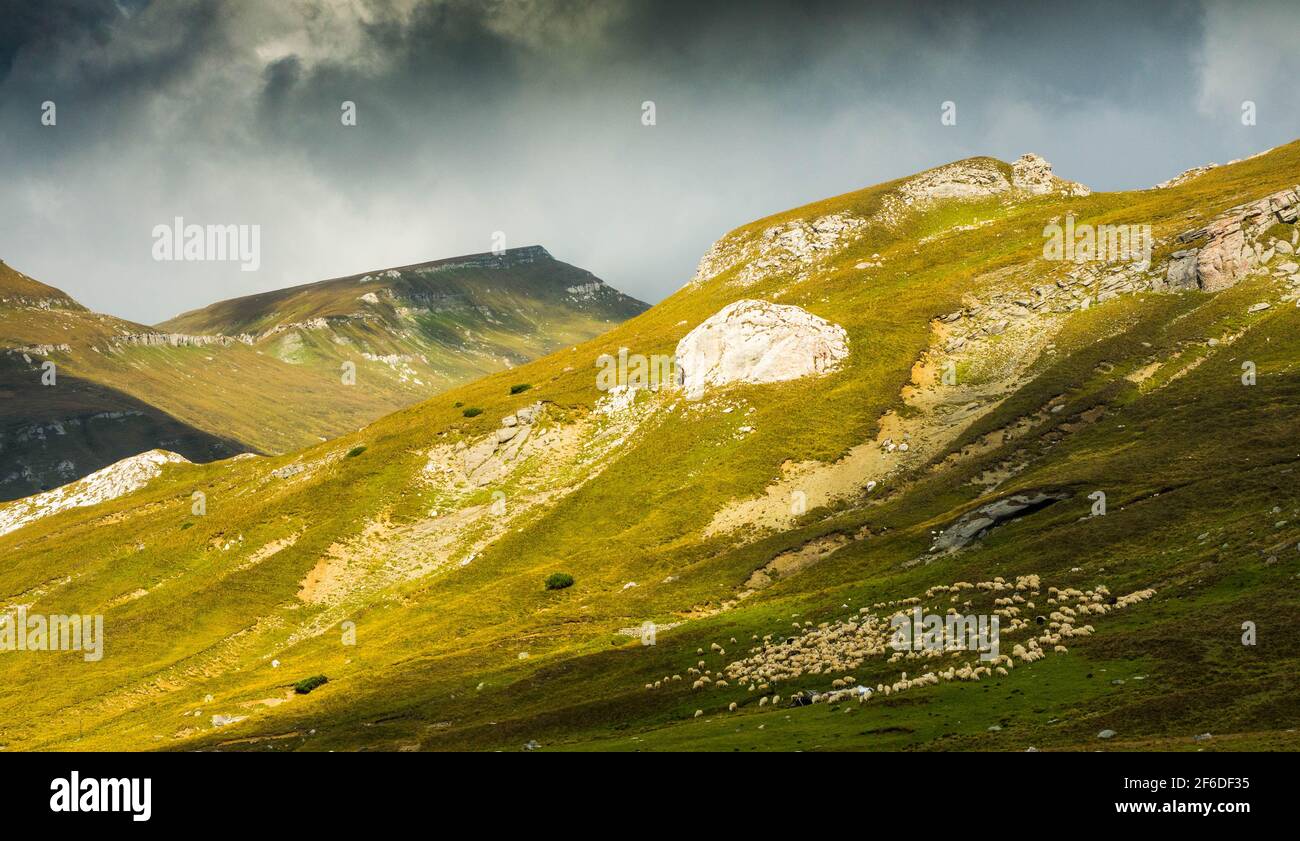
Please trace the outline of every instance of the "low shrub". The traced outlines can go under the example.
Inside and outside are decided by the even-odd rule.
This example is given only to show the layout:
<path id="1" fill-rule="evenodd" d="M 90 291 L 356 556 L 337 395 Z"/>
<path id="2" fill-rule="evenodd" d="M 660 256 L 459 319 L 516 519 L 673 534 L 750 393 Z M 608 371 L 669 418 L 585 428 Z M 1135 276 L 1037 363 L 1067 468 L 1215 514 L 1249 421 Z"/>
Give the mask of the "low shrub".
<path id="1" fill-rule="evenodd" d="M 574 584 L 574 579 L 572 575 L 565 573 L 558 572 L 552 574 L 546 578 L 545 585 L 547 590 L 558 590 L 568 588 Z"/>
<path id="2" fill-rule="evenodd" d="M 308 694 L 315 689 L 328 682 L 328 678 L 324 675 L 316 675 L 296 682 L 293 686 L 294 691 L 299 694 Z"/>

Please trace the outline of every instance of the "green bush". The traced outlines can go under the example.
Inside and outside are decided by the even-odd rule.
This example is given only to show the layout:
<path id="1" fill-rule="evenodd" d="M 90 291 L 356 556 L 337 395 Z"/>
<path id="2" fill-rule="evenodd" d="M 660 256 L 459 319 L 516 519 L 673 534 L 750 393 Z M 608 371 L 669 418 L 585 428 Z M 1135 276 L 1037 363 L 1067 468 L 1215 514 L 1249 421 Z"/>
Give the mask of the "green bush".
<path id="1" fill-rule="evenodd" d="M 299 681 L 293 685 L 294 691 L 299 694 L 307 694 L 322 685 L 328 682 L 328 678 L 324 675 L 316 675 Z"/>
<path id="2" fill-rule="evenodd" d="M 514 384 L 510 388 L 510 394 L 515 395 L 528 390 L 532 387 L 529 383 Z"/>
<path id="3" fill-rule="evenodd" d="M 473 418 L 483 413 L 483 409 L 476 407 L 471 407 L 463 410 L 462 415 L 467 418 Z"/>
<path id="4" fill-rule="evenodd" d="M 547 590 L 559 590 L 567 588 L 574 584 L 574 578 L 571 574 L 557 572 L 552 574 L 546 578 L 545 585 Z"/>
<path id="5" fill-rule="evenodd" d="M 366 451 L 366 445 L 358 445 L 347 452 L 346 457 L 351 458 L 358 456 Z"/>
<path id="6" fill-rule="evenodd" d="M 1261 240 L 1266 241 L 1271 238 L 1282 240 L 1289 242 L 1295 228 L 1293 225 L 1281 222 L 1276 222 L 1260 236 Z"/>

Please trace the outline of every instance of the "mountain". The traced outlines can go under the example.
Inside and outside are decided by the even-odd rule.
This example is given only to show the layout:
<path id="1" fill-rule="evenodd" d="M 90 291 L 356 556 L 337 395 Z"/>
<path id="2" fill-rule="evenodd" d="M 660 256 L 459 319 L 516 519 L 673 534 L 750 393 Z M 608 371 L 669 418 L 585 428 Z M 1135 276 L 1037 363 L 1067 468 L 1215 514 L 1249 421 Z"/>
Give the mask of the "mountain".
<path id="1" fill-rule="evenodd" d="M 349 432 L 387 413 L 484 374 L 499 371 L 591 337 L 647 306 L 610 288 L 590 273 L 553 259 L 542 247 L 507 250 L 500 255 L 475 255 L 317 283 L 215 304 L 153 328 L 91 312 L 61 292 L 0 264 L 0 388 L 9 397 L 0 414 L 0 498 L 9 499 L 47 490 L 137 453 L 160 447 L 201 463 L 245 452 L 282 453 Z M 55 386 L 41 386 L 45 363 L 54 364 Z"/>
<path id="2" fill-rule="evenodd" d="M 644 311 L 648 306 L 615 290 L 590 273 L 554 259 L 542 246 L 531 246 L 369 272 L 221 302 L 181 315 L 157 326 L 166 332 L 231 336 L 291 364 L 313 367 L 335 376 L 344 362 L 358 358 L 383 365 L 393 388 L 424 394 L 525 362 L 563 346 L 582 341 Z"/>
<path id="3" fill-rule="evenodd" d="M 132 386 L 137 368 L 129 362 L 102 361 L 119 337 L 147 329 L 123 320 L 91 312 L 62 291 L 41 283 L 0 262 L 0 396 L 0 500 L 21 497 L 67 483 L 101 467 L 158 446 L 203 461 L 232 456 L 246 448 L 217 431 L 207 431 L 183 421 L 139 396 L 144 390 Z"/>
<path id="4" fill-rule="evenodd" d="M 1057 177 L 1042 158 L 970 159 L 761 219 L 723 236 L 677 294 L 596 338 L 449 390 L 343 436 L 289 454 L 196 465 L 173 460 L 116 465 L 44 504 L 0 506 L 0 588 L 30 612 L 103 614 L 103 659 L 34 651 L 0 657 L 0 681 L 23 686 L 40 670 L 43 693 L 0 696 L 0 742 L 7 748 L 302 750 L 357 749 L 757 750 L 1296 749 L 1298 655 L 1284 638 L 1296 613 L 1300 533 L 1295 417 L 1300 401 L 1300 269 L 1296 262 L 1300 142 L 1156 189 L 1101 194 Z M 897 647 L 890 630 L 913 612 L 1001 621 L 999 655 Z M 261 324 L 243 309 L 220 327 Z"/>

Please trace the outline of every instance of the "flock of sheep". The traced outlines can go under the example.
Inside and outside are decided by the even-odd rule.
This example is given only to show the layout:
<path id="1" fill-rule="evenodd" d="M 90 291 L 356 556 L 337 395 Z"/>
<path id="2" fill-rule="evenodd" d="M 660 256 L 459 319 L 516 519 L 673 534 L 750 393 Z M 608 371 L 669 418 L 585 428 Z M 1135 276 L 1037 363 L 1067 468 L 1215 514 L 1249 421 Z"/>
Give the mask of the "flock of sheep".
<path id="1" fill-rule="evenodd" d="M 1046 656 L 1047 652 L 1068 653 L 1065 642 L 1095 632 L 1088 620 L 1144 601 L 1156 595 L 1155 589 L 1143 589 L 1115 598 L 1103 584 L 1088 590 L 1048 587 L 1044 600 L 1038 575 L 1025 575 L 1008 582 L 1000 577 L 977 583 L 959 582 L 929 588 L 922 597 L 875 603 L 840 621 L 819 623 L 792 621 L 793 634 L 754 636 L 746 658 L 726 662 L 727 648 L 714 641 L 708 653 L 698 648 L 697 656 L 723 658 L 715 670 L 702 658 L 685 671 L 645 685 L 650 691 L 675 681 L 691 680 L 693 691 L 739 685 L 758 695 L 757 706 L 780 705 L 783 696 L 773 690 L 778 683 L 829 677 L 829 687 L 823 691 L 795 691 L 787 700 L 794 707 L 812 703 L 834 703 L 854 698 L 861 704 L 878 694 L 888 696 L 913 688 L 954 680 L 975 681 L 994 675 L 1007 676 L 1017 663 L 1031 663 Z M 896 681 L 862 685 L 853 673 L 871 658 L 884 658 L 889 663 L 916 660 L 918 669 L 939 658 L 960 659 L 968 650 L 963 640 L 946 640 L 942 647 L 899 650 L 893 643 L 893 620 L 925 601 L 948 595 L 947 614 L 958 614 L 958 607 L 970 610 L 973 595 L 992 594 L 992 615 L 999 617 L 1000 633 L 1032 632 L 1030 637 L 1013 645 L 1011 655 L 999 654 L 986 662 L 958 662 L 943 668 L 938 664 L 911 678 L 905 670 Z M 727 708 L 734 713 L 739 705 L 733 701 Z M 882 619 L 879 611 L 892 611 Z"/>

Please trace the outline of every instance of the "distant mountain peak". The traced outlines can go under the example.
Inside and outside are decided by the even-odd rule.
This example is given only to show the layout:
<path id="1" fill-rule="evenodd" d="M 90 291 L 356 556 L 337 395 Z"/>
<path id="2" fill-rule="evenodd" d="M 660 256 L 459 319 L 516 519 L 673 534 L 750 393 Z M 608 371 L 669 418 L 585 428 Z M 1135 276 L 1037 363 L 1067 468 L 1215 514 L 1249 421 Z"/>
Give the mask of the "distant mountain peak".
<path id="1" fill-rule="evenodd" d="M 531 245 L 466 255 L 389 268 L 345 277 L 339 279 L 357 279 L 363 282 L 385 279 L 395 280 L 408 273 L 426 273 L 430 271 L 470 268 L 498 269 L 515 267 L 545 260 L 553 262 L 554 258 L 542 245 Z"/>

